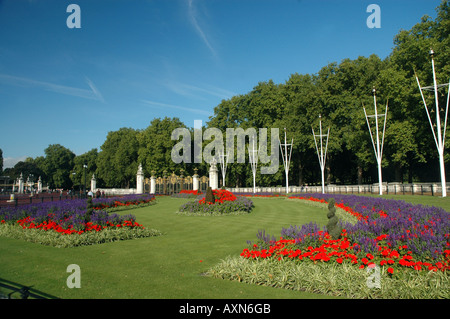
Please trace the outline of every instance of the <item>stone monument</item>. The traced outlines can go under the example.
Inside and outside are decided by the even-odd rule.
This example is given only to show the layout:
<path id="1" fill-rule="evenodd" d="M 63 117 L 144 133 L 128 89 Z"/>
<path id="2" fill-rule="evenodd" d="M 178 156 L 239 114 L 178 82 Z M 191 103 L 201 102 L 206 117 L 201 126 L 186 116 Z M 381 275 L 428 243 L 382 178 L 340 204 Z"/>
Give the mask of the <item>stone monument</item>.
<path id="1" fill-rule="evenodd" d="M 42 180 L 40 175 L 37 183 L 37 193 L 42 193 Z"/>
<path id="2" fill-rule="evenodd" d="M 155 194 L 156 192 L 156 181 L 155 172 L 153 169 L 152 172 L 150 173 L 152 173 L 150 181 L 150 194 Z"/>
<path id="3" fill-rule="evenodd" d="M 211 163 L 211 164 L 209 172 L 209 184 L 212 190 L 218 189 L 218 174 L 217 163 L 214 157 L 213 160 Z"/>
<path id="4" fill-rule="evenodd" d="M 23 194 L 24 192 L 24 182 L 22 173 L 21 172 L 18 182 L 18 190 L 19 194 Z"/>
<path id="5" fill-rule="evenodd" d="M 142 166 L 140 163 L 139 165 L 136 178 L 136 194 L 140 194 L 144 193 L 144 175 L 143 171 Z"/>
<path id="6" fill-rule="evenodd" d="M 194 191 L 199 190 L 199 174 L 198 176 L 197 171 L 198 169 L 196 168 L 194 169 L 195 173 L 193 176 L 193 189 Z"/>
<path id="7" fill-rule="evenodd" d="M 94 192 L 95 192 L 96 188 L 96 181 L 95 174 L 93 174 L 91 180 L 91 191 Z"/>

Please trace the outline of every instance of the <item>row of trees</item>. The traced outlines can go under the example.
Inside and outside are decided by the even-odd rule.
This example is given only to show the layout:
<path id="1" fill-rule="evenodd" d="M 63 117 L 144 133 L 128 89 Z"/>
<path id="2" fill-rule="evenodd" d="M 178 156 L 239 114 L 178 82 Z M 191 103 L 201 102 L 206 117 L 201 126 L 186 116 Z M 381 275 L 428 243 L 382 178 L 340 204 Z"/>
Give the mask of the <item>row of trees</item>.
<path id="1" fill-rule="evenodd" d="M 444 0 L 437 9 L 437 17 L 435 21 L 426 15 L 410 30 L 402 30 L 395 36 L 392 53 L 383 60 L 374 55 L 353 60 L 348 59 L 326 65 L 316 74 L 292 74 L 285 83 L 277 84 L 271 80 L 258 83 L 250 92 L 224 100 L 214 108 L 214 114 L 203 128 L 219 128 L 225 136 L 226 128 L 269 128 L 280 128 L 280 139 L 284 139 L 283 127 L 287 130 L 288 139 L 294 138 L 290 176 L 290 183 L 299 185 L 320 183 L 320 170 L 311 128 L 317 129 L 320 114 L 324 128 L 331 127 L 326 166 L 326 179 L 328 183 L 377 183 L 377 170 L 375 157 L 363 110 L 363 104 L 368 112 L 373 112 L 372 87 L 376 88 L 380 114 L 389 102 L 383 161 L 383 181 L 439 181 L 439 174 L 437 152 L 415 77 L 417 73 L 422 85 L 433 84 L 429 52 L 432 47 L 434 51 L 438 83 L 448 83 L 450 72 L 450 33 L 449 0 Z M 208 167 L 205 162 L 198 164 L 174 163 L 171 158 L 172 147 L 178 142 L 171 139 L 171 134 L 174 129 L 187 126 L 177 118 L 157 118 L 145 129 L 122 128 L 108 133 L 106 140 L 99 150 L 95 149 L 78 156 L 62 145 L 50 145 L 45 151 L 45 156 L 27 160 L 4 172 L 12 176 L 29 173 L 41 177 L 53 187 L 76 188 L 84 185 L 84 163 L 88 180 L 95 172 L 97 185 L 107 187 L 134 187 L 138 165 L 142 163 L 146 177 L 154 170 L 159 177 L 165 171 L 179 173 L 182 168 L 186 174 L 192 175 L 196 167 L 200 174 L 207 174 Z M 246 163 L 235 163 L 228 166 L 226 182 L 228 186 L 252 186 L 251 168 L 247 158 Z M 284 185 L 284 169 L 280 159 L 280 169 L 273 175 L 257 175 L 257 185 Z M 445 112 L 446 90 L 440 90 L 440 97 L 441 112 Z M 434 107 L 434 95 L 430 95 L 428 105 Z M 189 128 L 193 140 L 193 128 Z M 211 142 L 204 140 L 203 146 Z"/>

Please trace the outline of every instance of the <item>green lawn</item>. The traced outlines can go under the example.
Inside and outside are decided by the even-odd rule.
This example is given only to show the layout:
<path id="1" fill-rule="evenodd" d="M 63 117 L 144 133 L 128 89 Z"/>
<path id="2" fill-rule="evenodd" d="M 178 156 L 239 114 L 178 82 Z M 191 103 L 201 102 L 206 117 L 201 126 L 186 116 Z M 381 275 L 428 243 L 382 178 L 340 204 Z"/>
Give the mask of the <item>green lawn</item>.
<path id="1" fill-rule="evenodd" d="M 6 238 L 0 238 L 0 278 L 27 286 L 60 298 L 162 298 L 167 299 L 190 298 L 206 299 L 255 298 L 329 298 L 322 295 L 251 285 L 206 277 L 201 274 L 229 255 L 238 255 L 246 245 L 246 240 L 255 240 L 257 231 L 263 229 L 278 237 L 282 227 L 287 227 L 292 224 L 302 224 L 314 221 L 322 225 L 326 223 L 327 219 L 325 211 L 297 202 L 280 199 L 254 199 L 255 209 L 247 215 L 205 217 L 179 215 L 175 213 L 180 205 L 187 200 L 160 196 L 156 205 L 123 212 L 136 215 L 137 221 L 145 226 L 163 231 L 163 236 L 71 248 L 57 248 Z M 78 264 L 81 270 L 81 288 L 67 288 L 66 281 L 69 274 L 66 270 L 69 264 Z"/>
<path id="2" fill-rule="evenodd" d="M 147 227 L 163 231 L 163 236 L 71 248 L 56 248 L 23 241 L 0 237 L 0 279 L 28 286 L 48 294 L 61 298 L 146 298 L 169 299 L 251 299 L 280 298 L 284 299 L 297 298 L 332 298 L 328 296 L 246 284 L 207 277 L 201 274 L 228 256 L 237 256 L 247 246 L 246 240 L 255 240 L 258 229 L 264 229 L 271 235 L 279 236 L 282 227 L 305 224 L 312 221 L 324 226 L 327 222 L 326 211 L 299 201 L 279 199 L 252 198 L 256 206 L 251 214 L 245 215 L 204 217 L 179 215 L 175 213 L 180 205 L 187 200 L 168 197 L 159 197 L 156 205 L 122 212 L 131 213 L 137 217 L 137 221 Z M 437 197 L 398 195 L 394 198 L 430 205 L 441 206 L 450 211 L 450 200 Z M 78 264 L 81 270 L 81 288 L 67 288 L 66 281 L 69 274 L 66 270 L 69 264 Z"/>

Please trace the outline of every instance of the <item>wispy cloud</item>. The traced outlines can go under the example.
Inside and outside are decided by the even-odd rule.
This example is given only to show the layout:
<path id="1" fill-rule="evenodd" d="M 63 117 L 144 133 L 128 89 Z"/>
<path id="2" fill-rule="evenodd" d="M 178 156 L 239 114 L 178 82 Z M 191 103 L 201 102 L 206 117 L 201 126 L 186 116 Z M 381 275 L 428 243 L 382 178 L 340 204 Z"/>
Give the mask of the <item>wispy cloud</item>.
<path id="1" fill-rule="evenodd" d="M 170 104 L 163 103 L 147 100 L 142 100 L 143 103 L 153 106 L 164 108 L 171 108 L 180 110 L 199 114 L 209 116 L 213 115 L 213 113 L 212 112 L 200 109 L 186 107 Z"/>
<path id="2" fill-rule="evenodd" d="M 77 97 L 105 102 L 103 97 L 99 90 L 95 86 L 92 81 L 88 78 L 85 79 L 86 83 L 90 89 L 84 89 L 73 87 L 56 84 L 42 81 L 35 80 L 30 78 L 19 77 L 6 74 L 0 74 L 0 81 L 7 84 L 17 86 L 21 86 L 38 87 L 50 91 L 58 93 Z"/>
<path id="3" fill-rule="evenodd" d="M 86 77 L 86 81 L 90 88 L 91 88 L 92 92 L 97 99 L 98 100 L 102 102 L 105 102 L 103 97 L 99 90 L 97 88 L 94 84 L 90 79 Z"/>
<path id="4" fill-rule="evenodd" d="M 217 53 L 213 46 L 211 44 L 206 34 L 200 25 L 198 21 L 198 14 L 195 8 L 193 2 L 195 1 L 191 0 L 188 0 L 188 15 L 191 22 L 197 32 L 205 44 L 209 49 L 213 55 L 213 56 L 217 57 Z"/>
<path id="5" fill-rule="evenodd" d="M 237 94 L 230 91 L 210 85 L 206 85 L 202 87 L 196 86 L 190 84 L 182 83 L 175 81 L 166 81 L 164 84 L 165 86 L 175 93 L 183 96 L 188 97 L 206 100 L 205 95 L 217 97 L 223 99 L 228 99 Z"/>

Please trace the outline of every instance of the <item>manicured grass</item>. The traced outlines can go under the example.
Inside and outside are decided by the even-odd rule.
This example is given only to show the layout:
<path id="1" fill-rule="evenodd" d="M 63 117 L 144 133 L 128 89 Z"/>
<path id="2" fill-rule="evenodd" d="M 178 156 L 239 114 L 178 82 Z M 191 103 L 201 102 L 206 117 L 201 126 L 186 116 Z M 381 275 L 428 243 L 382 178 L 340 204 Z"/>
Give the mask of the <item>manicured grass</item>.
<path id="1" fill-rule="evenodd" d="M 280 298 L 284 299 L 311 298 L 331 298 L 330 296 L 277 288 L 267 287 L 208 277 L 203 274 L 229 256 L 238 256 L 247 245 L 246 240 L 255 240 L 258 230 L 263 229 L 269 234 L 278 235 L 283 227 L 314 222 L 322 226 L 327 223 L 326 210 L 298 201 L 279 199 L 253 198 L 255 209 L 249 215 L 223 216 L 188 216 L 175 214 L 179 207 L 188 200 L 168 197 L 158 197 L 158 204 L 148 207 L 134 209 L 132 213 L 137 217 L 137 221 L 147 227 L 163 231 L 162 236 L 70 248 L 57 248 L 8 238 L 0 237 L 0 279 L 18 283 L 60 298 L 147 298 L 170 299 L 233 299 L 237 298 L 250 299 Z M 450 199 L 437 197 L 402 195 L 386 195 L 386 197 L 429 205 L 440 206 L 450 211 Z M 81 288 L 67 288 L 66 281 L 69 274 L 66 270 L 69 264 L 79 264 L 81 271 Z"/>
<path id="2" fill-rule="evenodd" d="M 329 296 L 247 284 L 207 277 L 202 274 L 228 256 L 240 255 L 248 240 L 254 240 L 259 228 L 271 234 L 279 234 L 282 227 L 313 222 L 325 226 L 327 219 L 325 211 L 302 203 L 280 199 L 264 199 L 254 198 L 255 207 L 251 214 L 232 216 L 187 216 L 176 214 L 179 206 L 188 200 L 166 197 L 158 197 L 158 203 L 152 206 L 132 210 L 138 222 L 147 227 L 163 231 L 162 236 L 70 248 L 56 248 L 8 238 L 0 238 L 0 278 L 28 286 L 59 298 L 156 298 L 167 299 L 190 298 L 207 299 L 262 298 L 329 298 Z M 81 288 L 67 288 L 66 281 L 69 274 L 66 270 L 69 264 L 78 264 L 81 270 Z"/>

